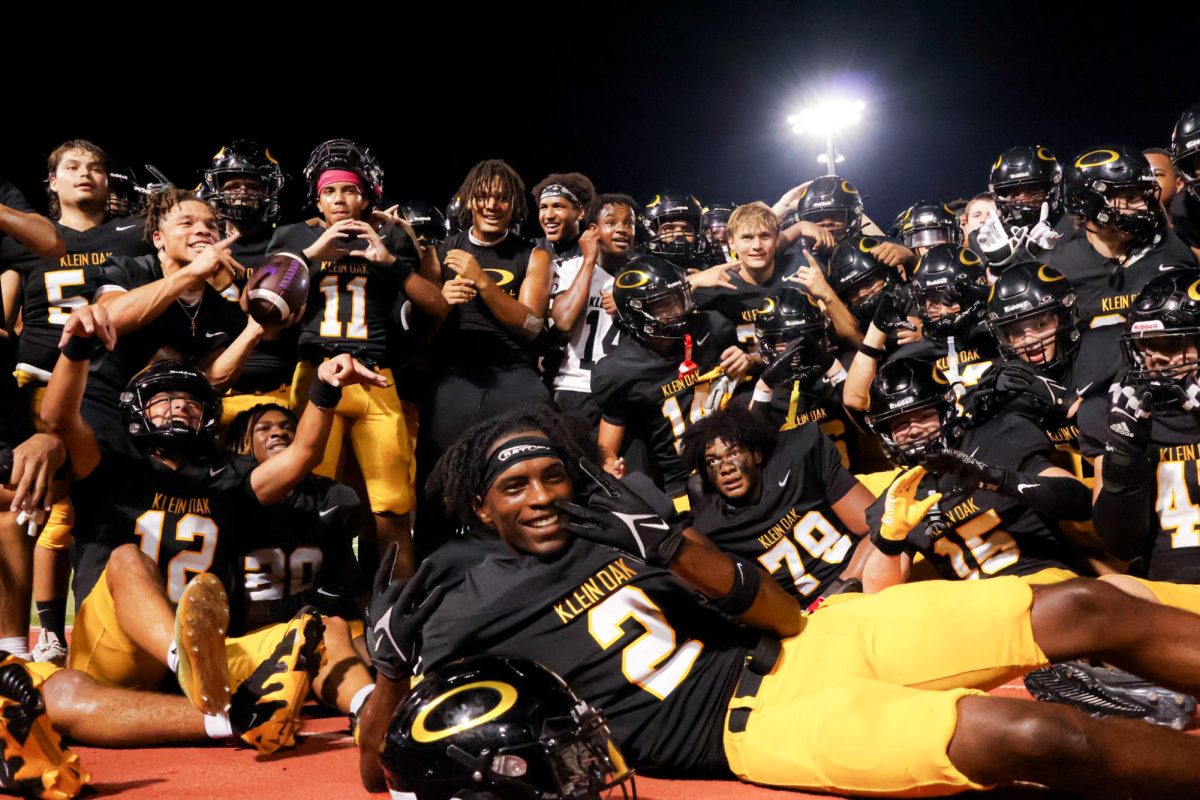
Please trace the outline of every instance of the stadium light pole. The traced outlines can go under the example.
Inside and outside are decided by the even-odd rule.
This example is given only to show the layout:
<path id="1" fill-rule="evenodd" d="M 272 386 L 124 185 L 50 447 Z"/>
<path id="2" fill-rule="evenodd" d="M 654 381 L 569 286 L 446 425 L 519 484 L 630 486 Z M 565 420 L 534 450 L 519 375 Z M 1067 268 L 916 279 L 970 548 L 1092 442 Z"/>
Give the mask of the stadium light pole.
<path id="1" fill-rule="evenodd" d="M 802 108 L 787 118 L 795 135 L 807 135 L 824 136 L 825 148 L 824 158 L 818 160 L 825 164 L 828 176 L 835 174 L 837 163 L 842 160 L 834 148 L 834 138 L 837 133 L 860 121 L 866 106 L 864 101 L 830 97 L 816 101 Z"/>

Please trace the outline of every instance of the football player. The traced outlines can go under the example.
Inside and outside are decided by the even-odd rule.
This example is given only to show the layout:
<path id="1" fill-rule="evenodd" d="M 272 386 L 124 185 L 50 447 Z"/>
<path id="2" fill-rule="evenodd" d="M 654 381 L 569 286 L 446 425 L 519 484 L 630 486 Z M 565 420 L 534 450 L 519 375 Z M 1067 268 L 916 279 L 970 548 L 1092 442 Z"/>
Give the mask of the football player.
<path id="1" fill-rule="evenodd" d="M 286 450 L 260 465 L 209 450 L 219 415 L 220 395 L 198 370 L 180 362 L 160 361 L 137 374 L 121 395 L 121 411 L 133 447 L 124 451 L 99 440 L 80 412 L 90 359 L 100 345 L 111 350 L 115 343 L 115 327 L 102 306 L 85 306 L 75 311 L 64 327 L 62 350 L 42 406 L 45 421 L 65 445 L 73 479 L 72 498 L 79 523 L 75 544 L 75 594 L 80 603 L 70 651 L 70 665 L 109 685 L 153 689 L 173 670 L 186 696 L 206 715 L 225 715 L 234 687 L 246 688 L 231 702 L 259 707 L 256 726 L 244 736 L 266 753 L 293 743 L 299 706 L 320 661 L 322 622 L 311 608 L 301 609 L 288 624 L 274 626 L 225 643 L 230 618 L 224 586 L 232 586 L 235 557 L 250 508 L 283 500 L 319 463 L 343 387 L 364 384 L 383 386 L 386 380 L 344 354 L 321 365 L 294 441 Z"/>
<path id="2" fill-rule="evenodd" d="M 1183 185 L 1172 200 L 1169 210 L 1174 231 L 1192 250 L 1200 260 L 1200 104 L 1183 111 L 1172 133 L 1170 154 L 1173 165 Z"/>
<path id="3" fill-rule="evenodd" d="M 486 160 L 471 167 L 456 195 L 466 199 L 457 216 L 464 229 L 448 237 L 437 249 L 437 263 L 450 313 L 432 348 L 441 368 L 422 406 L 418 460 L 422 472 L 417 483 L 425 485 L 428 470 L 465 429 L 476 422 L 516 407 L 550 404 L 550 396 L 536 369 L 537 350 L 534 343 L 544 330 L 553 280 L 552 254 L 522 237 L 514 230 L 528 214 L 524 182 L 511 166 L 500 160 Z M 443 544 L 449 530 L 434 498 L 418 516 L 417 552 L 420 557 Z"/>
<path id="4" fill-rule="evenodd" d="M 598 438 L 604 469 L 619 475 L 625 467 L 618 455 L 627 433 L 646 442 L 664 489 L 681 508 L 687 506 L 686 482 L 690 473 L 679 457 L 681 437 L 689 425 L 725 403 L 732 390 L 729 381 L 739 380 L 752 365 L 747 353 L 736 344 L 733 327 L 719 314 L 696 311 L 682 271 L 670 262 L 653 254 L 629 261 L 613 282 L 617 316 L 623 334 L 613 352 L 597 364 L 592 373 L 592 389 L 602 413 Z"/>
<path id="5" fill-rule="evenodd" d="M 1169 215 L 1175 197 L 1185 184 L 1171 160 L 1171 151 L 1165 148 L 1151 147 L 1142 150 L 1142 154 L 1146 157 L 1152 168 L 1156 179 L 1161 189 L 1160 202 Z"/>
<path id="6" fill-rule="evenodd" d="M 891 236 L 900 240 L 904 246 L 919 256 L 923 255 L 931 248 L 942 245 L 960 245 L 963 241 L 963 233 L 956 214 L 947 204 L 923 200 L 910 206 L 899 215 L 893 225 Z"/>
<path id="7" fill-rule="evenodd" d="M 965 211 L 965 221 L 962 227 L 964 236 L 969 241 L 971 236 L 987 219 L 989 215 L 996 213 L 996 205 L 994 197 L 989 191 L 977 195 L 968 202 Z"/>
<path id="8" fill-rule="evenodd" d="M 1060 706 L 987 696 L 981 692 L 1048 660 L 1101 653 L 1116 663 L 1139 667 L 1184 689 L 1196 689 L 1200 619 L 1135 599 L 1097 581 L 1079 580 L 1035 588 L 1015 579 L 912 584 L 873 596 L 841 595 L 807 616 L 774 580 L 766 580 L 757 566 L 713 549 L 645 481 L 614 481 L 588 462 L 588 438 L 547 415 L 523 412 L 479 426 L 448 453 L 433 485 L 470 526 L 492 532 L 509 551 L 475 564 L 461 580 L 438 580 L 436 555 L 422 579 L 388 586 L 372 605 L 371 619 L 388 619 L 371 644 L 382 678 L 365 709 L 360 738 L 360 770 L 368 789 L 381 789 L 380 742 L 415 665 L 430 671 L 456 658 L 490 652 L 538 660 L 559 674 L 591 705 L 604 708 L 613 733 L 633 766 L 696 775 L 732 772 L 745 781 L 776 786 L 861 794 L 942 793 L 1026 781 L 1080 794 L 1160 794 L 1180 791 L 1200 781 L 1200 743 L 1185 735 L 1123 720 L 1095 720 Z"/>
<path id="9" fill-rule="evenodd" d="M 532 195 L 537 202 L 538 221 L 545 236 L 535 241 L 538 246 L 550 253 L 556 266 L 581 254 L 579 239 L 587 210 L 596 191 L 590 179 L 580 173 L 573 172 L 562 174 L 553 172 L 533 187 Z"/>
<path id="10" fill-rule="evenodd" d="M 357 600 L 368 592 L 352 547 L 363 506 L 357 494 L 349 486 L 312 474 L 301 481 L 281 503 L 250 507 L 244 526 L 247 534 L 239 546 L 241 554 L 237 583 L 243 593 L 230 629 L 240 634 L 287 621 L 309 604 L 323 614 L 326 661 L 313 679 L 313 695 L 353 717 L 374 684 L 352 644 L 352 632 L 361 616 Z M 226 430 L 225 449 L 261 464 L 286 452 L 296 437 L 299 419 L 287 408 L 267 403 L 241 412 Z"/>
<path id="11" fill-rule="evenodd" d="M 700 476 L 702 489 L 692 497 L 693 526 L 723 551 L 761 566 L 790 594 L 805 601 L 817 600 L 843 579 L 860 579 L 865 554 L 857 554 L 858 544 L 868 531 L 864 513 L 875 497 L 847 471 L 833 442 L 814 425 L 805 425 L 780 433 L 768 422 L 741 405 L 731 405 L 695 423 L 683 436 L 682 457 L 685 465 Z"/>
<path id="12" fill-rule="evenodd" d="M 142 220 L 109 216 L 108 156 L 102 149 L 85 140 L 70 140 L 57 147 L 48 158 L 49 211 L 57 232 L 68 250 L 64 256 L 42 257 L 10 238 L 0 244 L 0 263 L 22 275 L 22 332 L 18 341 L 16 376 L 29 398 L 28 410 L 37 418 L 44 389 L 57 358 L 57 343 L 72 309 L 91 302 L 100 279 L 101 267 L 110 256 L 137 257 L 152 252 L 143 238 Z M 56 504 L 34 550 L 34 597 L 42 630 L 33 660 L 65 663 L 65 621 L 69 567 L 66 550 L 70 542 L 71 518 L 69 501 L 62 499 Z"/>
<path id="13" fill-rule="evenodd" d="M 1024 416 L 999 410 L 988 418 L 977 417 L 969 423 L 957 414 L 955 396 L 929 361 L 901 357 L 882 366 L 872 384 L 867 421 L 893 462 L 908 468 L 868 510 L 872 541 L 880 552 L 868 562 L 864 589 L 874 592 L 908 579 L 912 556 L 919 552 L 945 580 L 970 580 L 1001 575 L 1042 575 L 1037 582 L 1058 581 L 1067 578 L 1071 555 L 1053 520 L 1062 519 L 1086 520 L 1091 515 L 1089 488 L 1049 460 L 1053 447 L 1043 431 Z M 910 514 L 899 509 L 905 504 L 914 511 Z"/>
<path id="14" fill-rule="evenodd" d="M 1037 145 L 1012 147 L 1000 154 L 990 170 L 988 182 L 989 191 L 995 199 L 995 213 L 987 215 L 982 224 L 968 239 L 969 246 L 982 257 L 993 274 L 997 274 L 1011 264 L 1029 260 L 1045 260 L 1060 238 L 1075 234 L 1075 225 L 1070 216 L 1063 213 L 1062 190 L 1062 169 L 1057 159 L 1047 148 Z"/>
<path id="15" fill-rule="evenodd" d="M 299 398 L 318 365 L 344 352 L 380 366 L 387 385 L 357 387 L 345 395 L 336 412 L 333 431 L 318 473 L 331 478 L 338 474 L 344 442 L 347 436 L 364 480 L 374 523 L 374 536 L 379 548 L 398 541 L 405 563 L 411 564 L 411 537 L 408 516 L 415 506 L 416 466 L 409 424 L 390 370 L 390 346 L 397 334 L 390 323 L 394 308 L 406 297 L 434 324 L 445 316 L 446 305 L 437 288 L 417 272 L 420 256 L 406 230 L 389 222 L 378 231 L 367 219 L 382 197 L 384 172 L 369 149 L 347 139 L 333 139 L 314 148 L 304 169 L 310 200 L 320 215 L 315 219 L 278 228 L 268 250 L 301 253 L 310 263 L 310 288 L 297 348 L 302 359 L 293 380 L 292 395 Z"/>
<path id="16" fill-rule="evenodd" d="M 889 332 L 910 326 L 896 306 L 895 294 L 887 295 L 876 311 L 876 320 L 869 328 L 849 368 L 843 391 L 844 402 L 850 409 L 867 410 L 869 387 L 881 359 L 895 357 L 915 357 L 933 360 L 949 382 L 968 388 L 975 385 L 986 373 L 996 353 L 995 343 L 982 325 L 989 289 L 986 272 L 979 257 L 971 250 L 955 245 L 936 245 L 926 250 L 915 267 L 907 286 L 921 326 L 922 340 L 903 343 L 889 355 Z"/>
<path id="17" fill-rule="evenodd" d="M 711 248 L 714 252 L 714 257 L 726 262 L 732 260 L 733 254 L 728 244 L 727 229 L 728 221 L 735 208 L 736 204 L 720 201 L 707 204 L 702 210 L 701 226 L 704 235 L 708 240 Z"/>
<path id="18" fill-rule="evenodd" d="M 685 192 L 669 190 L 656 195 L 642 210 L 641 219 L 644 234 L 648 239 L 645 247 L 649 252 L 665 259 L 686 271 L 706 268 L 722 261 L 710 247 L 708 239 L 702 235 L 702 206 L 694 196 Z"/>
<path id="19" fill-rule="evenodd" d="M 622 271 L 633 250 L 637 233 L 636 204 L 628 195 L 602 194 L 596 197 L 589 208 L 586 219 L 587 230 L 580 238 L 581 255 L 565 261 L 556 267 L 551 316 L 555 328 L 569 336 L 563 360 L 554 378 L 554 403 L 560 410 L 583 414 L 594 426 L 600 422 L 600 410 L 592 394 L 591 370 L 614 346 L 621 332 L 604 306 L 606 294 L 611 297 L 614 276 Z"/>
<path id="20" fill-rule="evenodd" d="M 1189 248 L 1170 231 L 1159 198 L 1160 188 L 1147 159 L 1138 151 L 1122 144 L 1086 150 L 1075 158 L 1065 177 L 1065 207 L 1081 227 L 1078 234 L 1061 240 L 1047 256 L 1048 263 L 1069 279 L 1077 294 L 1080 319 L 1084 327 L 1075 364 L 1075 381 L 1081 395 L 1104 394 L 1121 364 L 1119 343 L 1126 311 L 1138 293 L 1152 277 L 1174 265 L 1196 263 Z"/>

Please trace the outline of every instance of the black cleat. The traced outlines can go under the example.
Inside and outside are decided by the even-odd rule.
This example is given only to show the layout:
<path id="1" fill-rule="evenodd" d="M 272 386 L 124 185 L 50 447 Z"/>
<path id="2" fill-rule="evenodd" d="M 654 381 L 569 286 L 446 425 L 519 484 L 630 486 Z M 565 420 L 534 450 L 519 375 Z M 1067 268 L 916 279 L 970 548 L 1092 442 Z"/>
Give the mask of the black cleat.
<path id="1" fill-rule="evenodd" d="M 1096 718 L 1121 718 L 1136 719 L 1177 730 L 1186 728 L 1196 717 L 1197 705 L 1195 697 L 1158 686 L 1119 669 L 1093 666 L 1080 660 L 1052 665 L 1029 673 L 1024 678 L 1025 687 L 1038 700 L 1068 705 Z"/>

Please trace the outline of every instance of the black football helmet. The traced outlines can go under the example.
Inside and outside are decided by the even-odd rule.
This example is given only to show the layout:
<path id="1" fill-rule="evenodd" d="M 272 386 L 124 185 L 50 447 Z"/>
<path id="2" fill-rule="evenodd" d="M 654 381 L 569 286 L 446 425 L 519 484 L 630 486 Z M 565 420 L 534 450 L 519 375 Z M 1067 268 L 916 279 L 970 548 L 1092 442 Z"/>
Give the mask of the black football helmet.
<path id="1" fill-rule="evenodd" d="M 417 800 L 449 800 L 469 792 L 501 800 L 600 800 L 613 788 L 636 800 L 636 782 L 605 722 L 602 713 L 574 694 L 558 674 L 531 660 L 494 656 L 479 656 L 452 662 L 427 673 L 397 709 L 381 751 L 381 762 L 392 797 L 411 797 Z"/>
<path id="2" fill-rule="evenodd" d="M 827 354 L 834 350 L 831 333 L 831 322 L 811 295 L 799 289 L 790 287 L 778 290 L 767 296 L 756 313 L 754 325 L 760 354 L 767 366 L 771 366 L 790 343 L 804 336 L 808 340 L 791 353 L 787 383 L 799 381 L 802 388 L 809 388 L 821 380 L 828 369 L 830 360 Z"/>
<path id="3" fill-rule="evenodd" d="M 987 306 L 985 322 L 1004 358 L 1025 361 L 1040 369 L 1052 370 L 1069 363 L 1080 336 L 1075 292 L 1068 279 L 1052 267 L 1035 262 L 1024 262 L 1011 265 L 992 286 Z M 1039 339 L 1020 345 L 1012 345 L 1009 333 L 1019 333 L 1020 323 L 1046 314 L 1054 315 L 1057 320 L 1056 329 Z M 1045 348 L 1052 340 L 1055 346 L 1053 356 L 1048 357 Z"/>
<path id="4" fill-rule="evenodd" d="M 837 236 L 838 242 L 849 236 L 857 235 L 861 231 L 863 212 L 863 203 L 858 189 L 849 181 L 835 175 L 828 175 L 814 179 L 802 192 L 797 202 L 798 220 L 818 223 L 828 220 L 844 224 L 844 228 Z"/>
<path id="5" fill-rule="evenodd" d="M 684 269 L 702 268 L 709 265 L 710 248 L 708 239 L 704 236 L 702 223 L 703 211 L 701 204 L 692 194 L 676 191 L 667 191 L 657 195 L 644 207 L 641 221 L 648 236 L 646 243 L 649 252 L 666 259 Z M 691 233 L 673 229 L 663 230 L 664 223 L 684 222 L 691 227 Z"/>
<path id="6" fill-rule="evenodd" d="M 682 339 L 687 330 L 694 311 L 694 304 L 682 269 L 670 261 L 657 255 L 647 254 L 630 260 L 615 278 L 613 288 L 618 320 L 633 336 L 646 343 Z"/>
<path id="7" fill-rule="evenodd" d="M 317 198 L 317 184 L 320 176 L 325 170 L 338 169 L 354 172 L 363 180 L 368 197 L 374 205 L 382 199 L 384 171 L 368 148 L 348 139 L 334 139 L 322 143 L 313 150 L 304 169 L 304 177 L 308 187 L 310 201 L 315 205 Z"/>
<path id="8" fill-rule="evenodd" d="M 211 204 L 220 218 L 236 221 L 275 222 L 280 214 L 279 196 L 285 181 L 285 177 L 279 164 L 266 148 L 251 140 L 239 139 L 221 148 L 214 156 L 210 165 L 205 171 L 199 196 Z M 249 176 L 257 179 L 263 184 L 263 193 L 240 190 L 228 190 L 225 185 L 228 179 Z"/>
<path id="9" fill-rule="evenodd" d="M 154 363 L 137 373 L 129 382 L 118 398 L 125 429 L 136 442 L 147 450 L 194 453 L 210 446 L 221 415 L 221 396 L 203 374 L 193 366 L 180 361 L 167 360 Z M 194 427 L 181 420 L 173 418 L 163 424 L 156 424 L 151 420 L 149 407 L 153 398 L 163 392 L 187 394 L 202 407 L 202 417 Z"/>
<path id="10" fill-rule="evenodd" d="M 1075 158 L 1066 175 L 1064 203 L 1067 211 L 1082 219 L 1104 226 L 1111 225 L 1134 236 L 1135 241 L 1148 241 L 1166 225 L 1166 218 L 1160 202 L 1161 188 L 1146 157 L 1135 149 L 1122 144 L 1088 149 Z M 1112 198 L 1117 194 L 1145 199 L 1146 209 L 1119 209 L 1112 205 Z"/>
<path id="11" fill-rule="evenodd" d="M 937 341 L 944 341 L 950 336 L 964 338 L 975 325 L 983 320 L 989 291 L 986 271 L 978 255 L 968 248 L 947 244 L 931 248 L 919 259 L 909 282 L 911 292 L 925 337 Z M 927 307 L 927 301 L 940 300 L 945 305 L 958 304 L 959 311 L 933 317 Z"/>
<path id="12" fill-rule="evenodd" d="M 890 460 L 899 465 L 909 467 L 918 465 L 923 459 L 943 449 L 948 439 L 961 435 L 961 425 L 958 414 L 955 394 L 951 386 L 939 375 L 933 362 L 921 358 L 901 357 L 885 363 L 879 369 L 869 388 L 869 405 L 865 417 L 868 425 L 881 443 Z M 891 432 L 895 421 L 906 414 L 926 408 L 936 408 L 940 422 L 938 430 L 918 439 L 897 443 Z"/>
<path id="13" fill-rule="evenodd" d="M 1200 312 L 1200 268 L 1182 265 L 1157 275 L 1147 283 L 1138 295 L 1126 316 L 1126 330 L 1121 339 L 1122 350 L 1129 367 L 1127 383 L 1149 387 L 1160 400 L 1166 394 L 1162 391 L 1182 382 L 1200 368 Z M 1173 355 L 1170 365 L 1150 364 L 1147 359 L 1148 346 L 1152 341 L 1154 354 L 1160 356 Z"/>
<path id="14" fill-rule="evenodd" d="M 999 215 L 1003 223 L 1009 227 L 1034 225 L 1039 221 L 1042 203 L 1047 203 L 1052 214 L 1059 208 L 1061 194 L 1062 168 L 1054 155 L 1043 146 L 1014 146 L 1000 154 L 990 171 L 988 183 L 989 191 L 993 194 Z"/>
<path id="15" fill-rule="evenodd" d="M 890 235 L 899 239 L 907 247 L 914 250 L 920 247 L 931 247 L 939 245 L 958 245 L 963 243 L 963 234 L 957 215 L 947 204 L 923 200 L 912 205 L 898 215 Z"/>
<path id="16" fill-rule="evenodd" d="M 702 209 L 701 226 L 705 236 L 711 243 L 721 244 L 725 241 L 724 230 L 732 213 L 736 208 L 735 204 L 724 202 L 715 202 L 707 205 Z"/>
<path id="17" fill-rule="evenodd" d="M 108 162 L 108 175 L 109 195 L 107 203 L 108 214 L 115 217 L 137 216 L 145 210 L 147 191 L 140 182 L 136 172 L 129 166 L 117 161 L 110 156 Z"/>
<path id="18" fill-rule="evenodd" d="M 445 214 L 447 231 L 447 236 L 461 232 L 462 228 L 461 217 L 464 208 L 464 204 L 460 196 L 456 195 L 448 204 L 445 210 Z"/>
<path id="19" fill-rule="evenodd" d="M 828 279 L 838 297 L 844 302 L 857 320 L 865 326 L 871 322 L 888 284 L 896 274 L 894 270 L 876 259 L 872 253 L 884 240 L 874 237 L 857 235 L 846 239 L 836 246 L 830 257 L 828 268 Z M 861 290 L 877 281 L 883 281 L 883 285 L 873 292 L 863 294 Z"/>
<path id="20" fill-rule="evenodd" d="M 1200 201 L 1200 103 L 1184 111 L 1174 127 L 1171 140 L 1171 157 L 1176 170 L 1184 181 L 1187 193 L 1195 200 Z"/>
<path id="21" fill-rule="evenodd" d="M 400 205 L 399 211 L 401 215 L 410 225 L 422 243 L 439 244 L 446 238 L 448 231 L 447 218 L 431 203 L 421 200 L 411 200 Z"/>

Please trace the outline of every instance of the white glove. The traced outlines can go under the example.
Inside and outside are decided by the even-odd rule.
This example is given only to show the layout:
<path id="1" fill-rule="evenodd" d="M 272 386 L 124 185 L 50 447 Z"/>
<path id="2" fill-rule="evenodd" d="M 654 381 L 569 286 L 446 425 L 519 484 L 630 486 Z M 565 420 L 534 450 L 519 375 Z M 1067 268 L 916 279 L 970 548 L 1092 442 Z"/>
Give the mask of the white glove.
<path id="1" fill-rule="evenodd" d="M 986 220 L 977 230 L 977 236 L 980 248 L 989 265 L 1006 265 L 1012 262 L 1023 247 L 1028 231 L 1026 227 L 1016 227 L 1008 232 L 995 211 L 990 211 Z"/>
<path id="2" fill-rule="evenodd" d="M 1047 202 L 1042 203 L 1039 221 L 1028 233 L 1028 241 L 1036 245 L 1044 251 L 1053 249 L 1061 236 L 1048 222 L 1050 208 Z"/>

